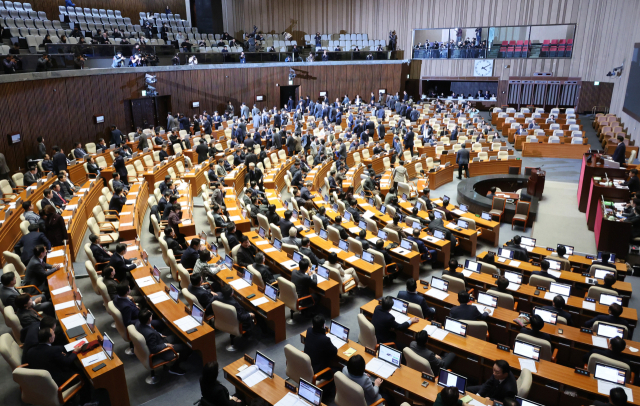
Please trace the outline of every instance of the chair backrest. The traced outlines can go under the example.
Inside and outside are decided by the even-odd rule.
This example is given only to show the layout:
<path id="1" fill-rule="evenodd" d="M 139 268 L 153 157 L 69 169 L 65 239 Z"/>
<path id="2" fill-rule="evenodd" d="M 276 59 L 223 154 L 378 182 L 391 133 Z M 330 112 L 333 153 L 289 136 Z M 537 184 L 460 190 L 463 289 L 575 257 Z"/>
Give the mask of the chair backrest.
<path id="1" fill-rule="evenodd" d="M 10 366 L 12 370 L 15 370 L 18 366 L 22 364 L 22 348 L 18 345 L 10 333 L 4 333 L 0 338 L 0 354 Z"/>
<path id="2" fill-rule="evenodd" d="M 103 277 L 99 277 L 96 284 L 98 288 L 99 292 L 99 293 L 102 297 L 104 306 L 108 308 L 108 303 L 111 301 L 110 297 L 108 293 L 108 290 L 106 286 L 103 281 Z"/>
<path id="3" fill-rule="evenodd" d="M 492 204 L 492 210 L 497 210 L 504 211 L 506 204 L 506 199 L 501 197 L 493 197 Z"/>
<path id="4" fill-rule="evenodd" d="M 358 342 L 362 345 L 371 349 L 375 349 L 377 345 L 377 341 L 375 333 L 375 329 L 372 323 L 362 314 L 358 314 L 357 316 L 359 328 Z"/>
<path id="5" fill-rule="evenodd" d="M 626 326 L 618 324 L 610 323 L 606 323 L 621 329 L 623 330 L 623 339 L 626 339 L 628 335 L 628 330 Z M 592 325 L 592 330 L 595 331 L 597 331 L 600 323 L 601 322 L 597 321 Z"/>
<path id="6" fill-rule="evenodd" d="M 249 265 L 248 264 L 247 269 L 253 275 L 252 280 L 258 287 L 263 288 L 265 287 L 265 283 L 262 278 L 262 275 L 252 266 L 254 265 Z"/>
<path id="7" fill-rule="evenodd" d="M 523 341 L 527 343 L 537 345 L 541 347 L 541 351 L 540 358 L 542 360 L 551 361 L 552 352 L 552 348 L 550 342 L 546 340 L 531 336 L 531 335 L 521 333 L 516 336 L 516 340 Z"/>
<path id="8" fill-rule="evenodd" d="M 627 382 L 629 382 L 631 375 L 630 366 L 627 364 L 613 359 L 597 353 L 592 353 L 589 358 L 587 365 L 587 370 L 591 373 L 595 373 L 596 364 L 599 363 L 610 365 L 619 368 L 623 369 L 627 371 Z"/>
<path id="9" fill-rule="evenodd" d="M 111 300 L 108 304 L 108 311 L 111 315 L 115 323 L 117 330 L 125 342 L 129 342 L 130 340 L 126 327 L 124 324 L 123 318 L 121 313 L 116 307 L 113 303 Z"/>
<path id="10" fill-rule="evenodd" d="M 48 406 L 56 406 L 61 405 L 58 396 L 58 386 L 52 378 L 48 371 L 39 369 L 31 369 L 26 367 L 16 368 L 13 372 L 13 380 L 19 384 L 21 393 L 21 400 L 28 404 Z"/>
<path id="11" fill-rule="evenodd" d="M 422 308 L 417 304 L 409 302 L 408 305 L 408 313 L 412 315 L 416 316 L 420 318 L 424 318 L 424 315 L 422 311 Z"/>
<path id="12" fill-rule="evenodd" d="M 481 340 L 486 341 L 487 336 L 488 326 L 485 321 L 479 321 L 463 320 L 467 325 L 467 335 L 474 337 Z"/>
<path id="13" fill-rule="evenodd" d="M 6 261 L 14 266 L 18 274 L 23 275 L 25 274 L 26 267 L 25 266 L 18 255 L 12 252 L 8 251 L 3 251 L 3 255 Z"/>
<path id="14" fill-rule="evenodd" d="M 347 240 L 349 244 L 349 251 L 361 257 L 362 257 L 362 255 L 363 247 L 361 242 L 349 236 Z"/>
<path id="15" fill-rule="evenodd" d="M 298 385 L 301 377 L 309 382 L 313 382 L 313 371 L 310 357 L 304 352 L 299 350 L 289 343 L 284 348 L 286 363 L 286 375 Z"/>
<path id="16" fill-rule="evenodd" d="M 460 278 L 454 277 L 447 275 L 442 275 L 442 278 L 448 281 L 449 282 L 448 287 L 448 291 L 454 294 L 456 294 L 466 289 L 464 280 Z"/>
<path id="17" fill-rule="evenodd" d="M 534 286 L 539 286 L 544 287 L 547 289 L 549 289 L 551 283 L 556 281 L 554 281 L 554 279 L 537 275 L 531 275 L 529 282 L 529 285 Z"/>
<path id="18" fill-rule="evenodd" d="M 511 310 L 513 310 L 515 301 L 513 296 L 510 294 L 502 292 L 492 289 L 491 289 L 486 292 L 488 293 L 498 297 L 498 301 L 497 306 Z"/>
<path id="19" fill-rule="evenodd" d="M 598 269 L 605 270 L 609 272 L 613 272 L 614 276 L 617 281 L 617 269 L 613 267 L 609 267 L 598 265 L 591 265 L 589 269 L 589 273 L 592 278 L 595 274 L 596 269 Z"/>
<path id="20" fill-rule="evenodd" d="M 138 359 L 147 370 L 151 370 L 152 368 L 149 362 L 150 352 L 143 335 L 137 331 L 137 330 L 134 324 L 127 326 L 127 331 L 130 339 L 133 344 L 134 348 L 134 353 Z"/>
<path id="21" fill-rule="evenodd" d="M 211 306 L 215 317 L 215 325 L 216 329 L 230 334 L 236 336 L 241 336 L 240 323 L 237 318 L 237 314 L 236 309 L 232 306 L 218 301 L 214 301 Z"/>
<path id="22" fill-rule="evenodd" d="M 334 379 L 336 390 L 335 402 L 337 406 L 367 406 L 365 401 L 364 392 L 361 386 L 349 378 L 341 372 L 336 372 L 334 375 Z"/>
<path id="23" fill-rule="evenodd" d="M 99 278 L 97 273 L 91 261 L 85 261 L 85 267 L 90 278 L 90 279 L 94 293 L 98 294 L 99 296 L 100 292 L 97 285 L 98 278 Z M 85 244 L 85 249 L 88 244 L 89 243 Z"/>
<path id="24" fill-rule="evenodd" d="M 337 228 L 333 227 L 331 225 L 327 227 L 328 239 L 329 240 L 337 244 L 340 240 L 340 234 Z"/>
<path id="25" fill-rule="evenodd" d="M 587 297 L 590 298 L 594 299 L 597 301 L 599 301 L 601 294 L 605 294 L 617 296 L 617 292 L 613 290 L 604 288 L 599 286 L 591 286 L 588 291 Z"/>
<path id="26" fill-rule="evenodd" d="M 520 375 L 517 380 L 517 394 L 519 397 L 526 398 L 528 397 L 530 389 L 532 385 L 532 374 L 530 370 L 522 367 Z"/>
<path id="27" fill-rule="evenodd" d="M 21 324 L 12 306 L 8 306 L 4 308 L 4 312 L 5 322 L 12 332 L 14 338 L 18 345 L 22 344 L 20 337 L 20 332 L 22 328 Z"/>
<path id="28" fill-rule="evenodd" d="M 296 289 L 294 284 L 290 281 L 282 277 L 277 278 L 278 286 L 280 290 L 280 294 L 279 298 L 284 302 L 286 306 L 295 311 L 297 308 L 297 303 L 298 297 Z"/>
<path id="29" fill-rule="evenodd" d="M 500 275 L 500 272 L 498 268 L 494 265 L 481 262 L 481 272 L 484 273 L 495 275 Z"/>
<path id="30" fill-rule="evenodd" d="M 406 365 L 410 368 L 418 371 L 426 373 L 433 376 L 434 374 L 429 362 L 429 361 L 415 353 L 411 348 L 405 347 L 403 350 L 403 354 L 406 361 Z"/>

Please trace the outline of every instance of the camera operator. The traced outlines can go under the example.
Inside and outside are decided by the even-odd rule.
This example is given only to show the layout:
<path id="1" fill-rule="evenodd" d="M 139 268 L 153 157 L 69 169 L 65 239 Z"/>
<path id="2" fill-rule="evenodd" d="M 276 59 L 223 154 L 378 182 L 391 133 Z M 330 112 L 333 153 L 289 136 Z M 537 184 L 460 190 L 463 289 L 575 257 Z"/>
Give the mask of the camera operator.
<path id="1" fill-rule="evenodd" d="M 396 50 L 397 42 L 397 36 L 395 31 L 391 31 L 389 34 L 389 47 L 391 51 L 395 51 Z"/>
<path id="2" fill-rule="evenodd" d="M 147 59 L 148 66 L 158 66 L 159 64 L 159 58 L 154 54 L 148 54 Z"/>
<path id="3" fill-rule="evenodd" d="M 173 66 L 177 66 L 181 64 L 180 63 L 179 55 L 177 52 L 176 54 L 172 59 L 172 64 Z"/>
<path id="4" fill-rule="evenodd" d="M 5 75 L 6 74 L 11 74 L 16 72 L 17 67 L 17 63 L 16 59 L 18 59 L 13 55 L 10 54 L 6 56 L 6 57 L 3 61 L 3 66 Z"/>
<path id="5" fill-rule="evenodd" d="M 193 55 L 189 57 L 188 61 L 188 65 L 197 65 L 198 63 L 198 61 L 196 55 Z"/>
<path id="6" fill-rule="evenodd" d="M 53 67 L 53 66 L 50 60 L 50 56 L 48 54 L 44 54 L 38 59 L 37 63 L 36 72 L 40 72 L 47 71 Z"/>
<path id="7" fill-rule="evenodd" d="M 112 68 L 119 68 L 124 66 L 126 59 L 126 58 L 122 56 L 122 52 L 120 51 L 119 50 L 113 58 L 112 64 Z"/>
<path id="8" fill-rule="evenodd" d="M 80 54 L 79 54 L 75 56 L 74 61 L 74 68 L 77 69 L 84 69 L 84 64 L 86 60 L 86 58 L 84 55 Z"/>

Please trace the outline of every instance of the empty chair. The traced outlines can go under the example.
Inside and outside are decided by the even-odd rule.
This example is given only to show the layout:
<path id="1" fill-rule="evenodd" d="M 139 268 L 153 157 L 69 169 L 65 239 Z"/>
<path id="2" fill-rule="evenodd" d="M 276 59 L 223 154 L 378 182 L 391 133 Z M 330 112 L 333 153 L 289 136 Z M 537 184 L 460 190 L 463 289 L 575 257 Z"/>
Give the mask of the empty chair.
<path id="1" fill-rule="evenodd" d="M 517 380 L 517 394 L 519 397 L 526 398 L 528 397 L 532 384 L 532 374 L 530 370 L 522 367 L 520 375 Z"/>
<path id="2" fill-rule="evenodd" d="M 0 338 L 0 354 L 10 366 L 12 370 L 15 370 L 18 366 L 22 364 L 22 348 L 18 345 L 10 333 L 4 333 Z"/>
<path id="3" fill-rule="evenodd" d="M 528 221 L 530 206 L 530 202 L 518 201 L 516 207 L 516 211 L 512 221 L 512 230 L 515 223 L 516 222 L 524 223 L 523 224 L 524 229 L 526 230 L 526 226 Z"/>

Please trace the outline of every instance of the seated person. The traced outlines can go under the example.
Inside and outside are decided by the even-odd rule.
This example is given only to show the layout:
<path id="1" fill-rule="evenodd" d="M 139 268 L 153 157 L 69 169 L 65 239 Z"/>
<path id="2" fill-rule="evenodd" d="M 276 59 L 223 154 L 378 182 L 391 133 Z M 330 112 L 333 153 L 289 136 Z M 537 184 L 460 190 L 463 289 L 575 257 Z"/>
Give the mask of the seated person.
<path id="1" fill-rule="evenodd" d="M 428 306 L 427 302 L 423 295 L 417 293 L 417 283 L 413 278 L 409 278 L 406 282 L 406 291 L 399 291 L 397 295 L 398 298 L 420 306 L 424 317 L 429 318 L 435 316 L 436 310 L 434 307 Z"/>
<path id="2" fill-rule="evenodd" d="M 400 239 L 402 239 L 406 238 L 406 234 L 404 233 L 403 229 L 400 225 L 399 227 L 400 216 L 396 213 L 393 218 L 393 222 L 391 224 L 387 224 L 386 228 L 393 230 L 397 232 Z"/>
<path id="3" fill-rule="evenodd" d="M 593 260 L 592 265 L 598 265 L 602 266 L 615 268 L 615 264 L 611 262 L 609 262 L 611 255 L 609 252 L 601 252 L 601 260 L 599 261 L 594 261 Z"/>
<path id="4" fill-rule="evenodd" d="M 236 256 L 237 260 L 237 264 L 243 267 L 253 264 L 255 261 L 255 256 L 257 252 L 256 247 L 251 244 L 248 237 L 246 235 L 242 235 L 240 239 L 240 247 L 237 252 Z"/>
<path id="5" fill-rule="evenodd" d="M 517 394 L 517 383 L 515 378 L 507 361 L 503 360 L 496 360 L 493 366 L 493 373 L 490 379 L 481 385 L 467 387 L 467 392 L 475 393 L 480 396 L 489 398 L 496 401 L 503 402 L 507 398 L 514 398 Z"/>
<path id="6" fill-rule="evenodd" d="M 409 348 L 413 350 L 415 353 L 428 361 L 435 376 L 439 376 L 440 368 L 448 369 L 452 362 L 455 360 L 456 354 L 452 352 L 444 354 L 442 357 L 434 353 L 434 352 L 427 348 L 427 344 L 429 336 L 426 330 L 423 330 L 415 335 L 415 340 L 410 343 Z"/>
<path id="7" fill-rule="evenodd" d="M 342 219 L 342 217 L 338 215 L 334 218 L 334 222 L 331 226 L 337 229 L 342 240 L 346 240 L 349 236 L 345 228 L 341 225 Z"/>
<path id="8" fill-rule="evenodd" d="M 234 290 L 230 285 L 226 284 L 221 288 L 221 295 L 216 299 L 225 304 L 232 306 L 236 309 L 237 319 L 242 325 L 243 331 L 248 332 L 252 331 L 252 329 L 255 323 L 255 315 L 247 310 L 241 305 L 237 301 L 234 296 Z"/>
<path id="9" fill-rule="evenodd" d="M 338 271 L 342 279 L 342 283 L 352 278 L 356 284 L 359 289 L 364 289 L 366 286 L 360 282 L 359 278 L 355 269 L 356 268 L 351 267 L 347 269 L 344 269 L 338 260 L 338 256 L 336 252 L 330 252 L 328 258 L 328 262 L 322 262 Z"/>
<path id="10" fill-rule="evenodd" d="M 398 273 L 397 270 L 397 266 L 386 248 L 384 248 L 384 242 L 382 239 L 378 239 L 370 248 L 382 254 L 384 258 L 386 267 L 389 267 L 385 272 L 384 278 L 391 279 L 395 279 Z"/>
<path id="11" fill-rule="evenodd" d="M 165 241 L 167 245 L 167 248 L 172 250 L 175 257 L 181 256 L 188 247 L 186 244 L 182 245 L 180 243 L 177 239 L 174 229 L 170 227 L 166 227 L 164 230 L 164 235 Z"/>
<path id="12" fill-rule="evenodd" d="M 496 187 L 491 187 L 489 191 L 488 193 L 487 191 L 486 197 L 489 198 L 493 199 L 493 198 L 495 195 L 497 190 Z"/>
<path id="13" fill-rule="evenodd" d="M 295 228 L 293 222 L 291 222 L 292 211 L 287 209 L 284 213 L 284 218 L 279 221 L 278 225 L 279 227 L 283 238 L 290 235 L 289 231 L 291 228 Z"/>
<path id="14" fill-rule="evenodd" d="M 436 252 L 435 250 L 428 250 L 424 242 L 420 238 L 421 230 L 415 229 L 413 231 L 413 235 L 407 236 L 407 240 L 415 242 L 421 255 L 421 260 L 424 262 L 432 260 L 433 256 Z"/>
<path id="15" fill-rule="evenodd" d="M 218 298 L 218 294 L 210 290 L 206 289 L 202 286 L 202 275 L 194 273 L 190 277 L 190 285 L 188 286 L 188 290 L 192 295 L 196 297 L 201 308 L 205 310 L 205 314 L 209 315 L 213 314 L 212 306 L 210 305 Z"/>
<path id="16" fill-rule="evenodd" d="M 113 253 L 109 251 L 104 249 L 99 243 L 99 238 L 96 234 L 91 234 L 89 238 L 91 243 L 90 247 L 91 253 L 92 251 L 93 256 L 97 263 L 108 263 Z"/>
<path id="17" fill-rule="evenodd" d="M 614 290 L 617 294 L 617 290 L 613 288 L 613 285 L 617 282 L 616 277 L 612 274 L 607 274 L 604 279 L 602 287 L 606 289 Z"/>
<path id="18" fill-rule="evenodd" d="M 281 275 L 277 274 L 273 274 L 268 266 L 265 265 L 265 257 L 262 252 L 258 252 L 255 256 L 255 261 L 253 265 L 253 268 L 260 273 L 264 283 L 271 285 L 277 282 L 277 278 Z"/>
<path id="19" fill-rule="evenodd" d="M 16 299 L 20 296 L 20 292 L 15 287 L 17 281 L 16 274 L 13 272 L 7 271 L 0 276 L 0 299 L 4 307 L 12 306 L 16 312 L 18 308 L 15 303 Z M 55 316 L 55 313 L 53 305 L 51 301 L 46 299 L 45 295 L 31 296 L 33 309 L 37 312 L 43 312 L 51 316 Z"/>
<path id="20" fill-rule="evenodd" d="M 369 405 L 381 399 L 381 395 L 379 393 L 379 388 L 383 381 L 381 378 L 377 378 L 372 382 L 370 377 L 365 371 L 366 364 L 364 358 L 358 354 L 353 356 L 347 361 L 347 365 L 342 369 L 342 373 L 357 384 L 363 388 L 366 404 Z"/>
<path id="21" fill-rule="evenodd" d="M 593 347 L 593 348 L 590 352 L 585 354 L 583 358 L 584 363 L 587 364 L 590 356 L 595 353 L 595 354 L 599 354 L 615 360 L 626 364 L 631 365 L 630 359 L 623 354 L 623 351 L 626 347 L 626 341 L 618 336 L 616 336 L 608 340 L 608 348 L 606 349 Z"/>
<path id="22" fill-rule="evenodd" d="M 520 245 L 521 241 L 521 237 L 519 235 L 515 235 L 511 241 L 507 242 L 507 247 L 513 251 L 514 251 L 514 259 L 520 261 L 528 262 L 529 260 L 528 253 L 526 249 Z"/>
<path id="23" fill-rule="evenodd" d="M 283 236 L 282 243 L 295 246 L 295 247 L 300 248 L 301 244 L 302 243 L 300 238 L 297 238 L 298 231 L 295 227 L 291 227 L 288 231 L 289 234 L 285 236 L 283 233 Z"/>
<path id="24" fill-rule="evenodd" d="M 325 258 L 318 258 L 315 254 L 311 248 L 310 243 L 310 239 L 307 237 L 303 237 L 301 240 L 301 245 L 299 251 L 308 257 L 313 265 L 321 265 L 325 263 Z"/>
<path id="25" fill-rule="evenodd" d="M 607 403 L 596 400 L 592 401 L 594 406 L 628 406 L 628 401 L 627 395 L 623 388 L 619 387 L 615 387 L 610 390 L 609 397 L 609 402 Z"/>
<path id="26" fill-rule="evenodd" d="M 34 300 L 28 295 L 30 294 L 20 294 L 16 296 L 14 301 L 13 308 L 15 309 L 15 313 L 19 320 L 22 328 L 28 328 L 31 324 L 40 322 L 42 318 L 39 314 L 34 308 Z"/>
<path id="27" fill-rule="evenodd" d="M 530 328 L 524 327 L 521 328 L 520 333 L 525 334 L 541 339 L 545 340 L 551 343 L 551 336 L 547 333 L 541 332 L 541 330 L 544 326 L 544 320 L 538 315 L 533 315 L 530 320 Z"/>
<path id="28" fill-rule="evenodd" d="M 548 273 L 549 267 L 550 267 L 550 263 L 546 260 L 542 260 L 540 263 L 540 270 L 538 271 L 534 271 L 530 274 L 533 275 L 538 275 L 543 277 L 553 279 L 556 283 L 560 279 Z"/>
<path id="29" fill-rule="evenodd" d="M 403 331 L 409 328 L 413 324 L 419 322 L 419 320 L 416 316 L 401 324 L 397 323 L 393 315 L 389 313 L 393 306 L 393 300 L 391 296 L 387 296 L 381 299 L 381 304 L 376 307 L 371 321 L 375 329 L 376 337 L 378 344 L 392 343 L 395 344 L 396 335 L 396 331 Z"/>
<path id="30" fill-rule="evenodd" d="M 176 362 L 170 367 L 169 372 L 176 375 L 183 375 L 187 372 L 179 366 L 185 359 L 188 359 L 192 352 L 191 348 L 174 335 L 165 336 L 159 333 L 152 325 L 153 316 L 151 310 L 145 309 L 140 312 L 138 316 L 138 321 L 136 324 L 136 329 L 144 338 L 153 362 L 157 363 L 176 359 L 175 354 L 170 350 L 156 356 L 152 356 L 159 353 L 167 347 L 171 347 L 178 355 Z"/>
<path id="31" fill-rule="evenodd" d="M 441 390 L 438 394 L 434 403 L 433 402 L 433 406 L 465 406 L 469 403 L 464 403 L 460 398 L 460 394 L 458 388 L 455 386 L 448 386 Z"/>
<path id="32" fill-rule="evenodd" d="M 313 372 L 315 374 L 328 368 L 331 366 L 333 360 L 337 354 L 338 349 L 333 344 L 327 335 L 325 329 L 325 318 L 321 315 L 315 315 L 312 320 L 312 327 L 307 328 L 304 346 L 304 353 L 308 355 L 311 361 Z"/>
<path id="33" fill-rule="evenodd" d="M 114 189 L 114 193 L 109 204 L 109 210 L 116 211 L 119 215 L 123 207 L 126 203 L 127 198 L 122 188 L 118 187 Z"/>
<path id="34" fill-rule="evenodd" d="M 504 293 L 511 294 L 511 292 L 507 288 L 510 282 L 507 278 L 501 275 L 496 281 L 496 287 L 494 288 L 489 289 L 488 294 L 492 290 L 493 290 Z"/>
<path id="35" fill-rule="evenodd" d="M 447 199 L 444 199 L 443 198 L 441 207 L 438 208 L 445 213 L 445 219 L 448 221 L 453 221 L 453 216 L 451 212 L 447 209 L 450 203 L 451 202 Z"/>
<path id="36" fill-rule="evenodd" d="M 450 312 L 450 317 L 460 320 L 469 320 L 471 321 L 486 320 L 489 314 L 488 312 L 481 313 L 476 306 L 471 303 L 471 297 L 469 293 L 463 290 L 458 293 L 458 299 L 459 305 L 452 308 Z"/>
<path id="37" fill-rule="evenodd" d="M 116 252 L 111 257 L 109 262 L 109 266 L 113 267 L 115 271 L 116 279 L 123 282 L 126 277 L 131 279 L 130 271 L 136 268 L 136 264 L 132 261 L 134 260 L 123 258 L 127 251 L 127 245 L 123 243 L 116 244 Z"/>
<path id="38" fill-rule="evenodd" d="M 185 269 L 189 269 L 193 270 L 197 261 L 199 258 L 199 252 L 201 249 L 201 242 L 200 238 L 193 238 L 190 243 L 188 248 L 184 251 L 180 260 L 181 266 L 182 264 Z"/>
<path id="39" fill-rule="evenodd" d="M 584 327 L 591 328 L 596 321 L 598 321 L 615 324 L 623 325 L 629 328 L 629 323 L 624 319 L 619 316 L 622 314 L 623 309 L 621 305 L 617 303 L 612 303 L 609 307 L 608 315 L 599 315 L 585 322 Z"/>
<path id="40" fill-rule="evenodd" d="M 200 379 L 200 387 L 202 398 L 207 402 L 206 405 L 227 406 L 245 406 L 245 403 L 235 396 L 230 396 L 226 387 L 217 380 L 219 371 L 219 365 L 217 361 L 213 361 L 204 365 L 202 375 Z M 261 406 L 267 403 L 257 404 L 255 401 L 250 403 L 254 406 Z M 203 401 L 198 402 L 204 406 L 205 402 Z M 256 400 L 261 400 L 263 399 L 257 398 Z"/>
<path id="41" fill-rule="evenodd" d="M 559 316 L 565 318 L 568 326 L 573 326 L 572 320 L 571 313 L 570 313 L 563 309 L 566 303 L 564 297 L 558 295 L 553 298 L 553 305 L 547 305 L 542 308 L 545 309 L 557 312 Z"/>
<path id="42" fill-rule="evenodd" d="M 457 268 L 461 265 L 459 265 L 457 260 L 455 259 L 450 259 L 448 268 L 444 270 L 443 269 L 442 275 L 446 275 L 457 278 L 462 279 L 464 279 L 464 275 L 458 272 L 457 273 Z"/>

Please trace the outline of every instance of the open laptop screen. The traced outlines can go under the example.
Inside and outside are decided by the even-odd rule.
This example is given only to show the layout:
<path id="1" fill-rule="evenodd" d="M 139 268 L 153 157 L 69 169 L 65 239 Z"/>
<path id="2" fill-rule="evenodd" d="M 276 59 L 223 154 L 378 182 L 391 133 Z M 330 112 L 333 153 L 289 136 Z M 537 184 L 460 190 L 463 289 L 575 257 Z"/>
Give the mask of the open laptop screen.
<path id="1" fill-rule="evenodd" d="M 600 363 L 596 363 L 596 366 L 594 376 L 595 378 L 622 385 L 624 385 L 626 378 L 626 371 L 622 369 L 612 366 Z"/>
<path id="2" fill-rule="evenodd" d="M 460 394 L 464 394 L 466 391 L 467 378 L 449 371 L 443 368 L 440 371 L 438 381 L 438 385 L 443 387 L 447 387 L 452 386 L 457 388 Z"/>
<path id="3" fill-rule="evenodd" d="M 458 335 L 465 337 L 466 335 L 467 328 L 467 324 L 459 321 L 455 319 L 448 317 L 447 317 L 445 321 L 444 329 Z"/>
<path id="4" fill-rule="evenodd" d="M 558 313 L 551 311 L 552 310 L 543 309 L 539 307 L 535 307 L 533 311 L 534 315 L 538 315 L 542 318 L 544 322 L 549 324 L 556 325 L 557 321 Z"/>
<path id="5" fill-rule="evenodd" d="M 432 277 L 431 284 L 432 287 L 443 291 L 446 292 L 448 291 L 448 281 L 435 277 Z"/>
<path id="6" fill-rule="evenodd" d="M 323 390 L 313 385 L 309 382 L 300 377 L 298 392 L 299 396 L 304 400 L 312 405 L 316 406 L 320 406 L 322 398 L 322 394 Z"/>
<path id="7" fill-rule="evenodd" d="M 396 350 L 391 347 L 381 344 L 380 344 L 378 352 L 378 358 L 379 358 L 397 367 L 400 367 L 401 357 L 401 352 Z"/>
<path id="8" fill-rule="evenodd" d="M 618 337 L 623 338 L 624 334 L 624 328 L 616 326 L 611 324 L 600 322 L 598 324 L 598 328 L 596 334 L 600 336 L 611 338 L 618 336 Z"/>
<path id="9" fill-rule="evenodd" d="M 538 361 L 540 357 L 541 347 L 540 346 L 524 342 L 516 339 L 514 347 L 514 354 L 518 355 Z"/>

